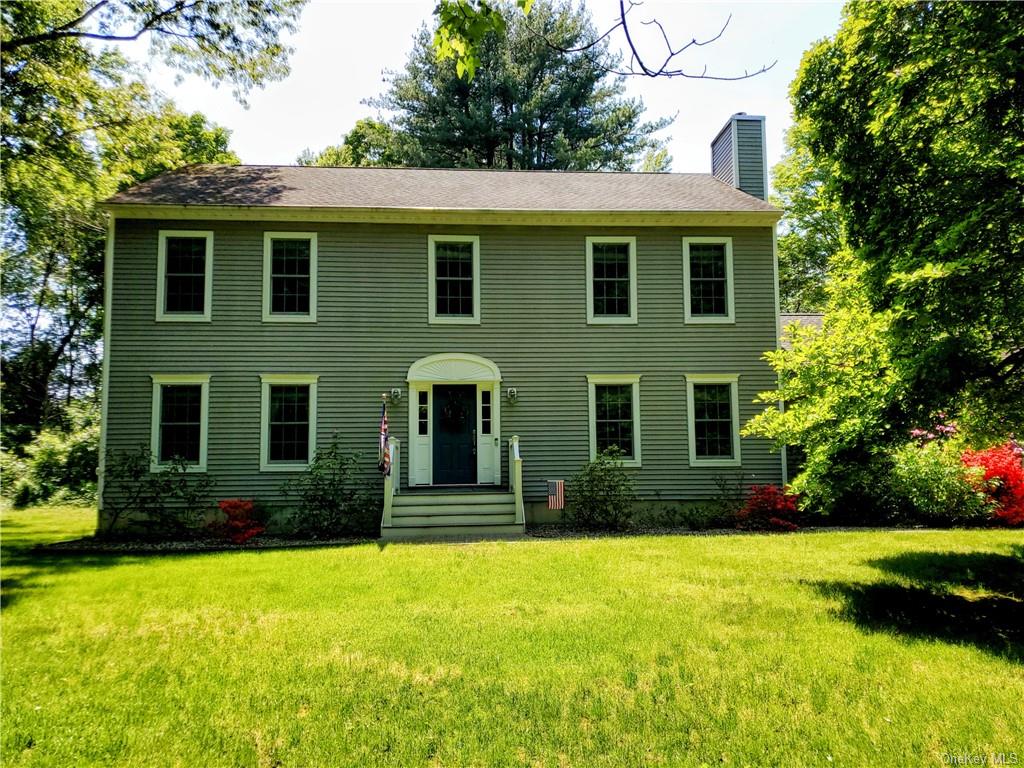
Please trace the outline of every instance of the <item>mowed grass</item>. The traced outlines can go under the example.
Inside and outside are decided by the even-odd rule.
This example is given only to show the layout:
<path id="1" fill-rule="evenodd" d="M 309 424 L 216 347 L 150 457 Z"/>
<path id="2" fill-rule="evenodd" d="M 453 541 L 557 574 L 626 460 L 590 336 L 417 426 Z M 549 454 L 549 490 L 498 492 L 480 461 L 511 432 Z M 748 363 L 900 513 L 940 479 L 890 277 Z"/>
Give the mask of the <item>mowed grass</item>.
<path id="1" fill-rule="evenodd" d="M 1024 754 L 1024 535 L 1011 531 L 836 532 L 778 536 L 652 537 L 444 544 L 367 544 L 340 548 L 154 556 L 58 556 L 30 551 L 31 545 L 90 532 L 94 513 L 77 508 L 40 508 L 3 513 L 2 761 L 5 766 L 325 766 L 944 765 L 944 755 Z"/>

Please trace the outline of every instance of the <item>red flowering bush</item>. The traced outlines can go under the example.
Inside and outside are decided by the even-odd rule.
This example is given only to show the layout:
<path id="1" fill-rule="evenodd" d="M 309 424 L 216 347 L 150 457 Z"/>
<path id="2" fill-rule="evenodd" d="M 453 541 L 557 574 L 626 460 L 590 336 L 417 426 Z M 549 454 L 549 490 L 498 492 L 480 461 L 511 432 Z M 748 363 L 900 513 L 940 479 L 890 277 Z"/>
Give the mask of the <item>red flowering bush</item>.
<path id="1" fill-rule="evenodd" d="M 968 450 L 963 453 L 961 458 L 965 466 L 978 468 L 979 472 L 978 480 L 983 485 L 983 489 L 992 499 L 995 505 L 993 515 L 996 520 L 1008 525 L 1024 525 L 1024 452 L 1018 444 L 1012 440 L 1004 444 L 979 451 Z"/>
<path id="2" fill-rule="evenodd" d="M 217 503 L 225 517 L 225 521 L 211 524 L 211 530 L 236 544 L 241 544 L 264 531 L 265 527 L 258 518 L 254 499 L 224 499 Z"/>
<path id="3" fill-rule="evenodd" d="M 737 528 L 748 530 L 795 531 L 799 527 L 791 520 L 797 513 L 798 496 L 787 492 L 775 485 L 752 485 L 750 495 L 744 505 L 737 513 Z"/>

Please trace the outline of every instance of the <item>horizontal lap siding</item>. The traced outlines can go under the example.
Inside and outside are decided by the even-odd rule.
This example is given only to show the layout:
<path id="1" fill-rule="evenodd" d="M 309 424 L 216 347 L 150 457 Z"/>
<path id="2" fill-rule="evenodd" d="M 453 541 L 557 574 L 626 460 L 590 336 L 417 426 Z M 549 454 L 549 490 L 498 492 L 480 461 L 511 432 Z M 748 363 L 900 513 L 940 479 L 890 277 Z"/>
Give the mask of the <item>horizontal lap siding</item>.
<path id="1" fill-rule="evenodd" d="M 123 449 L 150 443 L 151 373 L 211 373 L 208 469 L 217 480 L 216 497 L 251 496 L 275 503 L 287 474 L 259 472 L 260 373 L 319 373 L 318 442 L 323 446 L 336 431 L 346 449 L 363 451 L 365 476 L 373 481 L 380 393 L 404 385 L 409 365 L 420 357 L 443 352 L 468 352 L 491 359 L 501 368 L 504 388 L 517 387 L 518 403 L 501 402 L 501 436 L 521 435 L 526 497 L 544 499 L 546 479 L 569 478 L 589 456 L 587 373 L 640 373 L 642 468 L 634 471 L 639 492 L 667 499 L 702 499 L 716 492 L 715 477 L 736 471 L 687 467 L 684 373 L 740 373 L 741 418 L 745 421 L 761 408 L 751 402 L 757 393 L 773 387 L 773 376 L 760 354 L 776 345 L 770 228 L 609 230 L 553 228 L 371 226 L 118 221 L 115 250 L 108 427 L 108 448 Z M 155 323 L 156 237 L 159 228 L 215 231 L 212 323 Z M 318 232 L 319 290 L 316 325 L 261 323 L 262 231 L 289 229 Z M 427 234 L 479 234 L 481 257 L 481 326 L 432 326 L 427 323 Z M 730 234 L 734 241 L 736 325 L 687 327 L 683 323 L 681 236 Z M 585 237 L 604 233 L 638 237 L 638 326 L 590 326 L 586 325 Z M 763 441 L 743 439 L 743 475 L 753 482 L 779 481 L 780 460 Z M 392 433 L 408 446 L 407 394 L 389 409 Z M 501 474 L 507 481 L 507 448 Z"/>
<path id="2" fill-rule="evenodd" d="M 761 121 L 743 120 L 736 120 L 739 182 L 736 186 L 749 194 L 766 200 L 765 177 L 765 163 L 763 138 L 762 134 L 764 125 Z"/>

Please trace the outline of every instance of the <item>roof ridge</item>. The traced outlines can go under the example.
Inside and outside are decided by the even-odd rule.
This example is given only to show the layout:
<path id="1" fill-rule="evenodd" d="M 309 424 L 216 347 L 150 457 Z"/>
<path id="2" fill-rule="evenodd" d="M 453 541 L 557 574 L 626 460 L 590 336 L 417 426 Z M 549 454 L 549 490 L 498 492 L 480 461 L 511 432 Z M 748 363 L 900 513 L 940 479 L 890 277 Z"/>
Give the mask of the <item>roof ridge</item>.
<path id="1" fill-rule="evenodd" d="M 193 163 L 173 169 L 172 173 L 197 168 L 216 168 L 223 167 L 246 168 L 278 168 L 304 170 L 401 171 L 461 172 L 512 174 L 591 175 L 613 175 L 673 177 L 685 176 L 698 177 L 709 177 L 713 175 L 705 172 L 669 172 L 606 170 L 533 169 L 471 168 L 461 168 L 414 166 L 323 166 L 291 164 L 235 163 Z"/>

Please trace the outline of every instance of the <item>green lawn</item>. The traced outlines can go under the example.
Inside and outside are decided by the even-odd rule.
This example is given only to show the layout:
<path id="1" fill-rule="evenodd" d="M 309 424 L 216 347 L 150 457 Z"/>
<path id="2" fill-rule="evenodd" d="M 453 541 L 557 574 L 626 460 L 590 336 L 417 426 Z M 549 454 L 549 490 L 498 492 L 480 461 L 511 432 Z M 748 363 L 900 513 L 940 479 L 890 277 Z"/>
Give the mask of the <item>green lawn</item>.
<path id="1" fill-rule="evenodd" d="M 1010 531 L 837 532 L 779 536 L 651 537 L 450 544 L 358 545 L 344 548 L 138 557 L 58 556 L 30 552 L 30 545 L 86 533 L 94 523 L 89 511 L 65 507 L 3 512 L 2 765 L 257 766 L 728 765 L 943 765 L 943 755 L 985 755 L 1014 752 L 1024 761 L 1024 535 Z"/>

